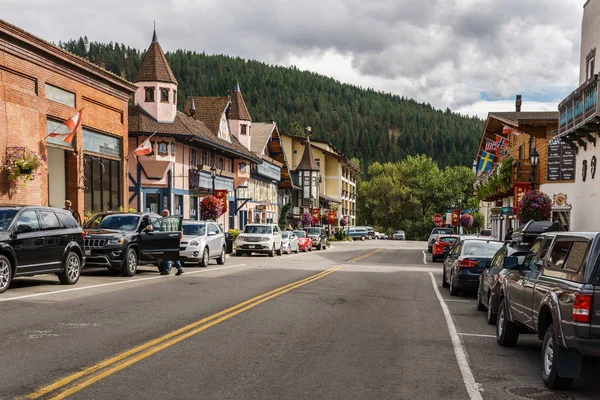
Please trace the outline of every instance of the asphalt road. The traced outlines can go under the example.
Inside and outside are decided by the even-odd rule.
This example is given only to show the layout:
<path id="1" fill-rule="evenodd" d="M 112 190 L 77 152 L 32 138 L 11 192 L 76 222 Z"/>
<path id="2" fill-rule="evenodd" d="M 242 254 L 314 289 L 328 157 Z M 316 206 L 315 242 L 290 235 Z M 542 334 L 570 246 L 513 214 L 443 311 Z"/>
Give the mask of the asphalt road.
<path id="1" fill-rule="evenodd" d="M 52 276 L 16 280 L 10 290 L 0 296 L 0 398 L 142 399 L 493 399 L 546 398 L 540 376 L 540 342 L 534 337 L 522 336 L 516 348 L 500 348 L 495 344 L 494 327 L 487 325 L 483 313 L 476 312 L 474 296 L 451 297 L 441 286 L 441 264 L 431 262 L 424 243 L 381 241 L 335 243 L 331 250 L 278 257 L 229 257 L 225 266 L 210 265 L 207 269 L 188 267 L 182 276 L 159 276 L 155 269 L 145 268 L 132 279 L 115 276 L 103 271 L 87 271 L 76 286 L 60 286 Z M 600 399 L 600 387 L 596 376 L 578 380 L 566 396 L 578 399 Z M 519 393 L 531 393 L 530 397 L 514 396 Z"/>

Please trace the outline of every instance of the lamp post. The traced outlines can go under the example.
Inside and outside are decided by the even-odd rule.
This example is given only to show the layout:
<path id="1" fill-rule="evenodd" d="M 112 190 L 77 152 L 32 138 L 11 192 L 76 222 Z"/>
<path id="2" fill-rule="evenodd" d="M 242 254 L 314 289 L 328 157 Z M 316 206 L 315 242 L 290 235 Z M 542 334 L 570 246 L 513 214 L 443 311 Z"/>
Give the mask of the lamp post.
<path id="1" fill-rule="evenodd" d="M 536 170 L 538 165 L 539 159 L 539 155 L 536 149 L 537 148 L 533 148 L 530 155 L 530 161 L 532 169 L 532 171 L 531 190 L 533 191 L 535 190 L 536 178 Z"/>
<path id="2" fill-rule="evenodd" d="M 212 194 L 214 197 L 215 193 L 215 182 L 217 169 L 213 162 L 212 168 L 211 166 L 210 172 L 212 180 Z"/>

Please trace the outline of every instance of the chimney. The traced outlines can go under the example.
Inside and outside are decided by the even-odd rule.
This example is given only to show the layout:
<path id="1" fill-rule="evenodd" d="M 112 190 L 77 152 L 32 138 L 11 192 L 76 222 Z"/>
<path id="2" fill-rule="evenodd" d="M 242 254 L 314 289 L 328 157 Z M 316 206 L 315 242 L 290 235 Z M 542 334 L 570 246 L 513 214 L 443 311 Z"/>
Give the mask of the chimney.
<path id="1" fill-rule="evenodd" d="M 191 104 L 189 110 L 189 115 L 192 117 L 194 117 L 196 109 L 195 104 L 195 102 L 193 96 L 191 96 Z"/>
<path id="2" fill-rule="evenodd" d="M 516 108 L 516 112 L 521 112 L 522 101 L 521 96 L 522 95 L 517 95 L 516 98 L 515 106 Z"/>

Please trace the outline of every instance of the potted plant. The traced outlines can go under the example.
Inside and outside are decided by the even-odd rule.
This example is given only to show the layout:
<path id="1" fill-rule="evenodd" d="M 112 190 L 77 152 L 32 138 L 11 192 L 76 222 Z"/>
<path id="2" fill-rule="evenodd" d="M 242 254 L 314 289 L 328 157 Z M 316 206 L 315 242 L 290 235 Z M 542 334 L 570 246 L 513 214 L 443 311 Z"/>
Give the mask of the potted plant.
<path id="1" fill-rule="evenodd" d="M 215 220 L 223 214 L 223 209 L 220 201 L 216 196 L 210 195 L 203 198 L 200 205 L 200 213 L 202 220 Z"/>
<path id="2" fill-rule="evenodd" d="M 538 221 L 546 221 L 550 220 L 552 211 L 552 201 L 549 196 L 542 192 L 536 190 L 528 192 L 524 195 L 518 206 L 519 214 L 519 219 L 522 224 L 526 223 L 531 220 Z"/>
<path id="3" fill-rule="evenodd" d="M 311 225 L 313 221 L 313 217 L 310 213 L 306 212 L 302 215 L 301 220 L 301 222 L 304 226 Z"/>
<path id="4" fill-rule="evenodd" d="M 4 164 L 4 168 L 7 174 L 9 182 L 14 185 L 18 180 L 23 179 L 23 184 L 34 180 L 36 176 L 41 175 L 36 171 L 45 164 L 45 160 L 39 153 L 31 151 L 22 147 L 8 147 Z"/>

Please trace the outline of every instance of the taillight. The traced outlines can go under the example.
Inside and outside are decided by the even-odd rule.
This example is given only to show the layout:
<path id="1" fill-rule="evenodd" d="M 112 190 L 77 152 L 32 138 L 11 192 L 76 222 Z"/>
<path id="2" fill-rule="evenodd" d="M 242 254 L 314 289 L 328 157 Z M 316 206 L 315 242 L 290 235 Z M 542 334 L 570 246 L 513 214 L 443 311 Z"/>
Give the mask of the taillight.
<path id="1" fill-rule="evenodd" d="M 573 306 L 573 311 L 572 318 L 574 322 L 578 322 L 589 323 L 591 320 L 591 316 L 592 302 L 593 298 L 592 295 L 576 294 Z"/>
<path id="2" fill-rule="evenodd" d="M 458 265 L 462 268 L 472 268 L 476 266 L 477 266 L 478 262 L 476 260 L 464 259 L 462 260 L 460 260 Z"/>
<path id="3" fill-rule="evenodd" d="M 86 234 L 83 230 L 81 233 L 82 235 L 82 239 L 85 239 Z"/>

